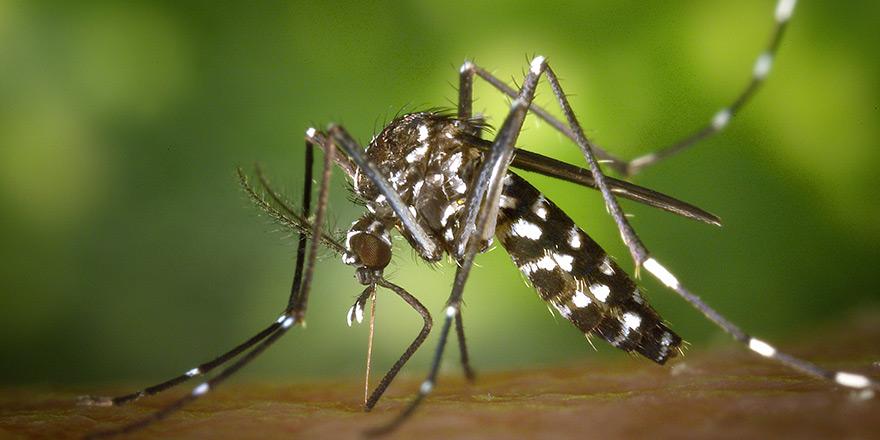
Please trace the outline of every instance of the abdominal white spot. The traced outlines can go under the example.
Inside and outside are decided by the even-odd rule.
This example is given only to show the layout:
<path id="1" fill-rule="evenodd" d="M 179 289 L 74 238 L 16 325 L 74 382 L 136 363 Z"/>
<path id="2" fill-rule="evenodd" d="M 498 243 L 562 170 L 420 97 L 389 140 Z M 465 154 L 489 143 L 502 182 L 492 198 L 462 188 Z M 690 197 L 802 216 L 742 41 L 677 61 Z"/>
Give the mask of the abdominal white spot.
<path id="1" fill-rule="evenodd" d="M 519 219 L 512 224 L 511 231 L 512 235 L 527 238 L 533 240 L 538 240 L 542 234 L 541 228 L 535 224 L 522 219 Z"/>
<path id="2" fill-rule="evenodd" d="M 573 305 L 579 308 L 583 308 L 588 306 L 592 301 L 583 291 L 577 290 L 575 294 L 572 298 Z"/>
<path id="3" fill-rule="evenodd" d="M 563 254 L 553 253 L 552 256 L 554 260 L 558 265 L 561 269 L 567 272 L 571 272 L 573 268 L 572 264 L 574 259 L 573 256 Z"/>
<path id="4" fill-rule="evenodd" d="M 546 200 L 542 195 L 536 200 L 532 206 L 532 210 L 537 216 L 543 220 L 547 219 L 548 212 L 546 206 Z"/>
<path id="5" fill-rule="evenodd" d="M 575 225 L 569 232 L 568 241 L 569 239 L 569 246 L 573 249 L 579 249 L 582 244 L 579 229 Z"/>
<path id="6" fill-rule="evenodd" d="M 627 312 L 622 315 L 624 327 L 629 329 L 634 330 L 638 329 L 641 323 L 641 317 L 634 313 L 630 312 Z"/>
<path id="7" fill-rule="evenodd" d="M 566 318 L 570 318 L 572 312 L 571 311 L 566 305 L 554 304 L 554 305 L 561 315 Z"/>
<path id="8" fill-rule="evenodd" d="M 557 265 L 555 259 L 548 255 L 547 254 L 536 262 L 537 269 L 538 268 L 549 271 L 554 269 Z"/>
<path id="9" fill-rule="evenodd" d="M 598 301 L 605 302 L 610 294 L 610 288 L 606 285 L 597 283 L 595 284 L 591 284 L 589 287 L 590 292 L 595 296 Z"/>

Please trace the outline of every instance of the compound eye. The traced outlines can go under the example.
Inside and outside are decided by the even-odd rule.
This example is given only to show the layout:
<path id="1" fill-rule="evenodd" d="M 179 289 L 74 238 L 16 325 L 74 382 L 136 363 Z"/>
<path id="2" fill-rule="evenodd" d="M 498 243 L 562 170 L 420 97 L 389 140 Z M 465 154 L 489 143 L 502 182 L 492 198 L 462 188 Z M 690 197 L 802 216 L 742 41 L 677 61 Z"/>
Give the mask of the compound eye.
<path id="1" fill-rule="evenodd" d="M 392 253 L 390 245 L 378 237 L 368 233 L 360 233 L 350 237 L 349 244 L 352 252 L 357 255 L 362 265 L 367 268 L 372 269 L 384 269 L 390 262 Z"/>

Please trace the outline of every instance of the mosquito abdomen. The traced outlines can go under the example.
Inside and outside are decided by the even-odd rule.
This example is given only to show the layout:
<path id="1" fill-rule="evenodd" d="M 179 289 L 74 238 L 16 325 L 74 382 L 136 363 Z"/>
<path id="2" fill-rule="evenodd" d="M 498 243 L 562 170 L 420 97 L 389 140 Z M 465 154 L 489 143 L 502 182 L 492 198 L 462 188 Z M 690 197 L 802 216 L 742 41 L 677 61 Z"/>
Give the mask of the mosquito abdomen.
<path id="1" fill-rule="evenodd" d="M 682 339 L 666 326 L 659 315 L 643 298 L 636 285 L 624 271 L 611 260 L 602 248 L 574 223 L 569 216 L 544 196 L 532 185 L 511 171 L 505 179 L 496 231 L 496 235 L 515 263 L 532 284 L 541 297 L 586 335 L 596 334 L 614 346 L 629 352 L 637 352 L 661 365 L 676 353 Z"/>

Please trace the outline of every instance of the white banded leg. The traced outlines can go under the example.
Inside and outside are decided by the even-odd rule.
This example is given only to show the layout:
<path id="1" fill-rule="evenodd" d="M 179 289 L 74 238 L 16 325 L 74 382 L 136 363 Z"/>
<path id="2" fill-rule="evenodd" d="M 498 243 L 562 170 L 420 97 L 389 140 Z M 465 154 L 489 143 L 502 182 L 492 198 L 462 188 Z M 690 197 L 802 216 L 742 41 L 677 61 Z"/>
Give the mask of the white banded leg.
<path id="1" fill-rule="evenodd" d="M 717 111 L 705 126 L 688 136 L 668 146 L 636 158 L 626 163 L 625 175 L 633 175 L 648 167 L 693 145 L 699 141 L 722 131 L 743 106 L 747 103 L 765 80 L 770 72 L 782 37 L 796 5 L 796 0 L 778 0 L 774 13 L 775 24 L 768 43 L 764 50 L 759 54 L 754 63 L 750 80 L 746 87 L 734 100 L 730 105 Z"/>
<path id="2" fill-rule="evenodd" d="M 94 396 L 79 396 L 78 404 L 86 406 L 120 406 L 137 400 L 143 397 L 154 395 L 180 384 L 194 377 L 206 374 L 225 363 L 277 331 L 286 315 L 282 315 L 277 321 L 246 341 L 227 352 L 208 362 L 202 364 L 168 380 L 133 393 L 116 397 Z"/>
<path id="3" fill-rule="evenodd" d="M 592 155 L 592 146 L 585 137 L 552 70 L 547 66 L 545 71 L 556 96 L 568 120 L 570 129 L 588 161 L 597 184 L 604 196 L 606 205 L 617 223 L 624 241 L 632 254 L 637 266 L 641 265 L 664 284 L 675 291 L 711 320 L 738 340 L 760 355 L 770 358 L 810 375 L 827 379 L 848 387 L 860 389 L 877 389 L 879 384 L 865 376 L 847 372 L 837 372 L 824 369 L 806 361 L 778 351 L 762 341 L 752 338 L 703 302 L 701 299 L 684 288 L 674 275 L 652 257 L 635 234 L 612 194 L 608 191 L 604 181 L 604 176 L 599 169 L 595 159 Z M 777 15 L 786 20 L 790 15 L 794 2 L 782 2 Z M 759 59 L 755 71 L 760 80 L 770 68 L 766 59 Z M 727 124 L 727 115 L 723 112 L 720 117 L 716 117 L 716 125 Z"/>
<path id="4" fill-rule="evenodd" d="M 103 438 L 133 432 L 144 428 L 171 415 L 207 393 L 252 361 L 282 336 L 295 324 L 302 323 L 305 312 L 307 294 L 313 281 L 315 263 L 321 240 L 313 239 L 309 243 L 307 261 L 298 260 L 296 273 L 302 273 L 301 282 L 295 284 L 290 303 L 295 305 L 287 308 L 270 328 L 275 328 L 266 338 L 212 378 L 194 387 L 188 395 L 174 401 L 140 420 L 117 427 L 92 433 L 86 438 Z M 325 153 L 322 176 L 320 184 L 318 201 L 311 232 L 311 237 L 322 237 L 322 226 L 324 221 L 329 193 L 329 185 L 335 150 L 335 145 L 331 142 L 323 146 Z M 250 196 L 263 201 L 257 205 L 264 209 L 272 207 L 255 193 L 251 187 L 245 186 Z M 202 368 L 191 370 L 184 374 L 187 378 L 203 373 Z M 310 191 L 310 182 L 306 189 Z M 302 265 L 305 271 L 300 272 Z M 241 182 L 246 185 L 246 180 Z"/>
<path id="5" fill-rule="evenodd" d="M 844 387 L 862 390 L 880 390 L 880 383 L 864 375 L 849 372 L 828 370 L 804 360 L 779 351 L 773 346 L 762 340 L 750 336 L 709 306 L 698 297 L 685 288 L 671 272 L 652 257 L 644 262 L 644 268 L 662 283 L 675 292 L 723 330 L 729 334 L 736 340 L 746 345 L 750 350 L 763 357 L 774 360 L 791 368 L 812 376 L 832 381 Z"/>
<path id="6" fill-rule="evenodd" d="M 693 133 L 670 145 L 628 161 L 612 154 L 597 145 L 593 145 L 595 155 L 617 172 L 626 175 L 633 175 L 723 130 L 737 113 L 752 97 L 769 74 L 781 40 L 795 8 L 796 0 L 778 0 L 774 12 L 774 27 L 767 45 L 755 61 L 750 80 L 746 86 L 735 98 L 730 105 L 719 110 L 709 119 L 705 125 Z M 517 97 L 517 91 L 495 76 L 470 61 L 466 61 L 460 68 L 460 100 L 465 97 L 470 97 L 474 75 L 478 76 L 503 93 L 512 98 Z M 576 141 L 576 133 L 540 106 L 532 104 L 530 111 L 569 138 Z M 470 115 L 470 104 L 459 102 L 459 115 Z"/>
<path id="7" fill-rule="evenodd" d="M 118 406 L 135 401 L 142 397 L 154 395 L 180 384 L 191 378 L 205 374 L 224 364 L 238 355 L 269 336 L 276 331 L 288 316 L 284 313 L 277 321 L 236 347 L 210 361 L 201 364 L 180 375 L 160 383 L 129 394 L 115 397 L 93 396 L 82 396 L 78 398 L 78 404 L 88 406 Z M 302 215 L 307 217 L 311 207 L 311 189 L 313 161 L 313 136 L 316 130 L 310 129 L 307 133 L 305 147 L 305 163 L 304 188 L 302 202 Z M 301 232 L 298 240 L 297 255 L 292 286 L 288 304 L 288 310 L 294 308 L 293 302 L 297 299 L 296 291 L 302 278 L 303 264 L 306 245 L 306 234 Z M 247 183 L 243 172 L 239 169 L 239 176 L 244 189 L 248 191 L 255 203 L 264 209 L 269 206 Z M 258 168 L 260 180 L 264 187 L 276 201 L 281 202 L 280 197 L 272 190 L 267 181 Z M 285 206 L 291 214 L 296 215 L 293 211 Z"/>

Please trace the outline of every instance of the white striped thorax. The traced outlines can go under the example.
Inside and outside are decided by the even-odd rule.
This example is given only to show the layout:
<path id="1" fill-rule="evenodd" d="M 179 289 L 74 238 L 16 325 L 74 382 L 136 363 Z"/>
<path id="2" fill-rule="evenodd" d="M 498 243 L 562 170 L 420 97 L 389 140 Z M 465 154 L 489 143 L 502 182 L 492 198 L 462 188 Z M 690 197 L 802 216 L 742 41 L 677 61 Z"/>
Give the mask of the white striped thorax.
<path id="1" fill-rule="evenodd" d="M 371 141 L 366 155 L 381 170 L 406 206 L 412 216 L 427 233 L 436 246 L 437 253 L 420 256 L 429 261 L 437 261 L 452 248 L 457 232 L 461 228 L 462 216 L 468 191 L 468 186 L 480 161 L 481 152 L 461 140 L 466 136 L 478 136 L 482 129 L 481 125 L 438 113 L 425 112 L 404 115 L 391 122 Z M 412 244 L 416 243 L 390 208 L 387 201 L 364 172 L 354 175 L 355 182 L 354 187 L 356 195 L 363 201 L 373 217 L 388 229 L 396 229 Z M 349 258 L 345 262 L 357 266 L 363 266 L 363 258 Z M 353 226 L 348 234 L 362 232 Z M 348 254 L 358 254 L 350 246 Z"/>

